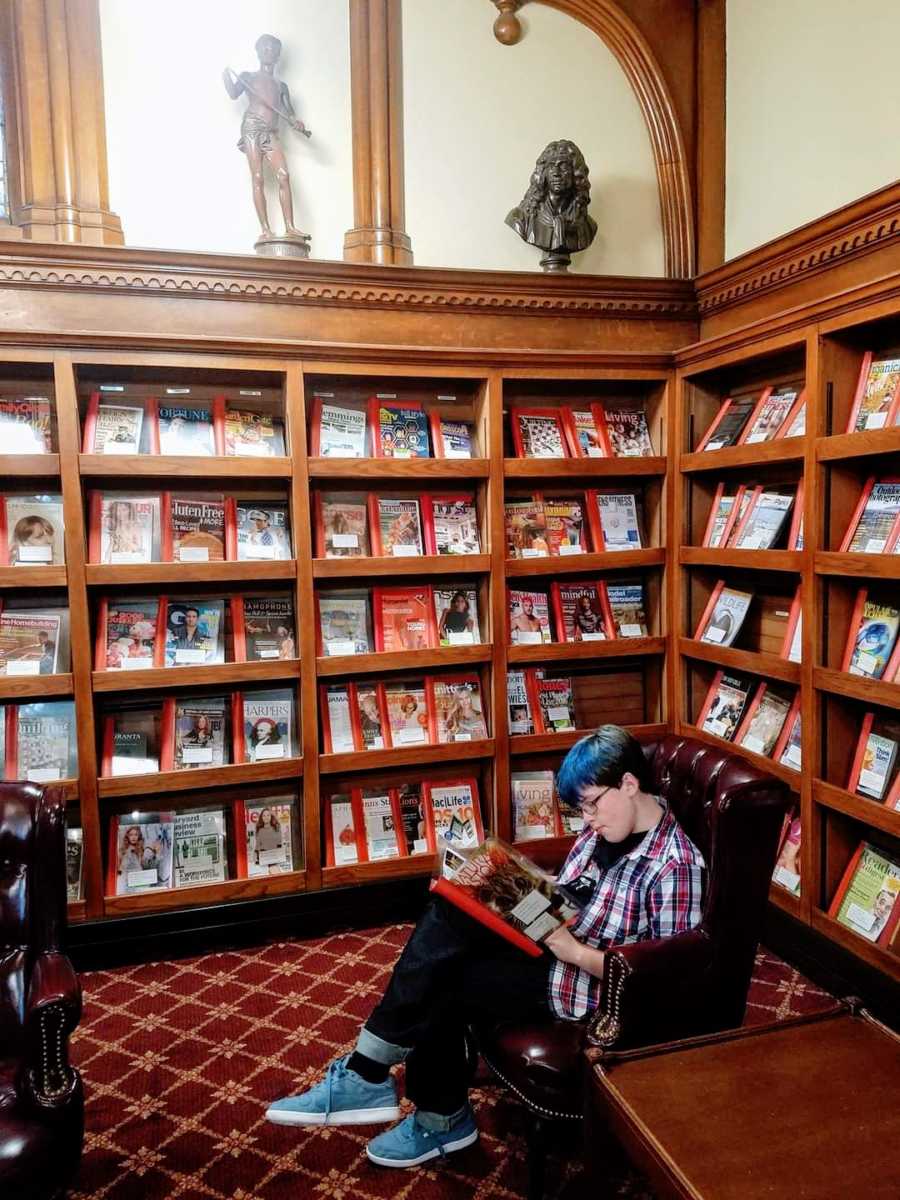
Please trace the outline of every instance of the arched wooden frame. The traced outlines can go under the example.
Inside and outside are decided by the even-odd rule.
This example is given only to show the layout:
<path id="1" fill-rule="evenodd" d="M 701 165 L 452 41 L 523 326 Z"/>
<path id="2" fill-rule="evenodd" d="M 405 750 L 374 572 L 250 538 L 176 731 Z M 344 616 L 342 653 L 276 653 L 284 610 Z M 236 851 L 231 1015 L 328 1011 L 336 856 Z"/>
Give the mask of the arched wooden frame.
<path id="1" fill-rule="evenodd" d="M 573 17 L 597 34 L 615 56 L 630 82 L 646 122 L 657 171 L 663 232 L 666 275 L 671 278 L 692 278 L 696 272 L 696 247 L 691 183 L 684 144 L 673 100 L 659 66 L 649 46 L 631 19 L 610 0 L 536 0 Z"/>

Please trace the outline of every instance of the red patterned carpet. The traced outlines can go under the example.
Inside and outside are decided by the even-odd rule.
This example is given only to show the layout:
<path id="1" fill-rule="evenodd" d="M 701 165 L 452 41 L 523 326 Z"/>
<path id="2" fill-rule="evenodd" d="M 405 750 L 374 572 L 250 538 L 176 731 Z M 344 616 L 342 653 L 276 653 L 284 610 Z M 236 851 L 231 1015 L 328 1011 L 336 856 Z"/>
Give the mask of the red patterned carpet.
<path id="1" fill-rule="evenodd" d="M 72 1200 L 159 1200 L 178 1197 L 217 1200 L 282 1200 L 304 1196 L 317 1200 L 516 1200 L 526 1194 L 525 1149 L 520 1111 L 498 1087 L 486 1086 L 473 1093 L 481 1130 L 481 1142 L 434 1169 L 387 1171 L 368 1164 L 362 1149 L 372 1130 L 337 1128 L 299 1131 L 267 1124 L 262 1115 L 269 1100 L 309 1085 L 333 1056 L 349 1051 L 410 929 L 404 925 L 268 945 L 261 948 L 84 974 L 85 1014 L 73 1048 L 88 1093 L 85 1155 Z M 817 1010 L 830 998 L 773 955 L 759 954 L 747 1021 L 756 1022 Z M 579 1197 L 577 1163 L 565 1154 L 550 1164 L 548 1198 Z M 638 1177 L 623 1177 L 617 1193 L 632 1200 L 653 1200 Z"/>

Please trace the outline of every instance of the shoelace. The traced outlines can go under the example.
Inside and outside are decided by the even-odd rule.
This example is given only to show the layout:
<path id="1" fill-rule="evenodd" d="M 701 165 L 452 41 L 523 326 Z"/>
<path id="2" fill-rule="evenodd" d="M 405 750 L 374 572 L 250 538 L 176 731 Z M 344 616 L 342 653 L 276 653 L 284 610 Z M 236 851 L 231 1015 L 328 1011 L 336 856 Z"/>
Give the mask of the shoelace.
<path id="1" fill-rule="evenodd" d="M 325 1101 L 324 1124 L 328 1126 L 331 1109 L 332 1090 L 335 1079 L 340 1072 L 343 1065 L 341 1060 L 335 1060 L 329 1064 L 324 1081 L 325 1085 Z"/>

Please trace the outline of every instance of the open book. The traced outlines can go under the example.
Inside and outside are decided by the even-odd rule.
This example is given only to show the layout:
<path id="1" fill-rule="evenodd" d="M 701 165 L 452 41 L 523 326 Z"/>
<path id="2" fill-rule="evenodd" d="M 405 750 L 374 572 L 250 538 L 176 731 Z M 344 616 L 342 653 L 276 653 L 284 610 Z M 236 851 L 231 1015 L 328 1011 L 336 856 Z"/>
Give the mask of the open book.
<path id="1" fill-rule="evenodd" d="M 544 938 L 576 915 L 580 907 L 575 896 L 508 844 L 494 837 L 488 837 L 478 846 L 467 849 L 448 845 L 444 848 L 431 889 L 484 925 L 530 955 L 537 957 L 542 953 L 540 945 Z"/>

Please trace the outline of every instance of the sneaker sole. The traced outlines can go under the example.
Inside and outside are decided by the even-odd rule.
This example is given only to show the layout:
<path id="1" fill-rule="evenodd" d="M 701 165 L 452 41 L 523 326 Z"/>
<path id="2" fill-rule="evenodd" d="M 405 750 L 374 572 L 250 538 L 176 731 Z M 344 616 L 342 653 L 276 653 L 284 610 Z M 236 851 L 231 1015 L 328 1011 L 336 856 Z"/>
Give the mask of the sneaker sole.
<path id="1" fill-rule="evenodd" d="M 379 1108 L 373 1108 L 326 1113 L 313 1113 L 293 1112 L 271 1108 L 266 1111 L 266 1119 L 272 1123 L 291 1126 L 317 1126 L 360 1125 L 393 1122 L 400 1118 L 400 1106 L 386 1106 Z"/>
<path id="2" fill-rule="evenodd" d="M 367 1146 L 366 1151 L 368 1159 L 377 1165 L 386 1167 L 405 1168 L 417 1166 L 434 1158 L 441 1156 L 442 1150 L 436 1147 L 417 1157 L 408 1159 L 402 1159 L 382 1157 L 376 1154 Z M 451 1142 L 445 1143 L 443 1147 L 443 1153 L 445 1154 L 471 1146 L 478 1140 L 479 1134 L 477 1129 L 463 1137 Z"/>

